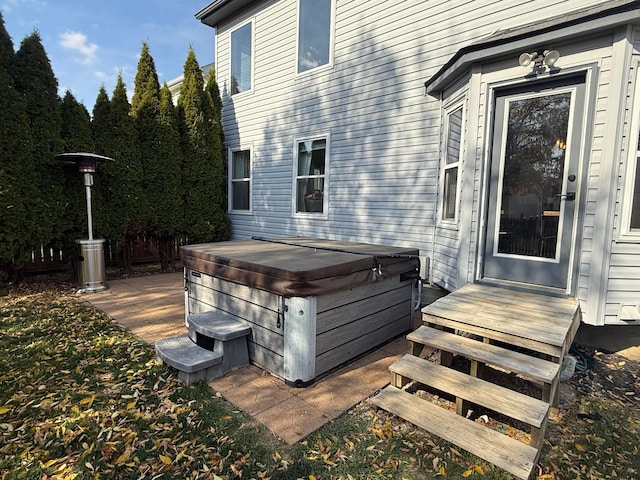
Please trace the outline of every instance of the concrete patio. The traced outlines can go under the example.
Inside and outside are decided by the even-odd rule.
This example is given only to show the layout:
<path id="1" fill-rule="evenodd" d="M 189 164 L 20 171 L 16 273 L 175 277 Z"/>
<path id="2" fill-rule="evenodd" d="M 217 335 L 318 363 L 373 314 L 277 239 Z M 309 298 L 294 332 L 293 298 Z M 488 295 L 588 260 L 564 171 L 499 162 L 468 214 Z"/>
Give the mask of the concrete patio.
<path id="1" fill-rule="evenodd" d="M 223 377 L 209 382 L 213 389 L 230 402 L 266 426 L 271 432 L 290 444 L 297 442 L 387 385 L 390 380 L 389 366 L 407 352 L 407 340 L 403 336 L 322 378 L 308 388 L 291 388 L 281 380 L 253 365 L 238 369 Z M 187 332 L 184 321 L 183 272 L 156 275 L 151 275 L 111 281 L 107 290 L 81 296 L 87 301 L 107 314 L 140 339 L 152 345 L 158 340 Z M 592 327 L 581 325 L 575 340 L 579 344 L 617 353 L 635 361 L 640 360 L 640 328 L 636 326 L 622 327 Z M 423 304 L 434 300 L 442 293 L 428 288 L 423 295 Z M 421 314 L 417 311 L 413 321 L 416 327 L 421 323 Z"/>
<path id="2" fill-rule="evenodd" d="M 389 383 L 390 377 L 388 367 L 407 352 L 407 342 L 403 337 L 392 342 L 322 378 L 309 387 L 300 389 L 287 386 L 283 381 L 253 365 L 238 369 L 223 377 L 209 382 L 213 389 L 230 402 L 266 426 L 271 432 L 290 444 L 295 443 L 371 395 Z M 139 338 L 152 345 L 157 340 L 187 332 L 184 322 L 183 273 L 154 275 L 111 281 L 107 290 L 82 296 L 90 303 L 107 314 Z M 415 320 L 421 319 L 418 313 Z"/>

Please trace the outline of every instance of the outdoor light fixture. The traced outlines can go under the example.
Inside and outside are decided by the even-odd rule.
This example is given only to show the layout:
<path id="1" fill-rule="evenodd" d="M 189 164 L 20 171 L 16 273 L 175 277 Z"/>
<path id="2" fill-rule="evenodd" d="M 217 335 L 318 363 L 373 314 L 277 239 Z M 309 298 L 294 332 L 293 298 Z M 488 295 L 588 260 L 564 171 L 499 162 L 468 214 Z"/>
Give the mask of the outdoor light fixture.
<path id="1" fill-rule="evenodd" d="M 531 53 L 522 53 L 519 57 L 519 65 L 525 67 L 532 65 L 533 74 L 543 73 L 547 67 L 550 69 L 556 64 L 560 57 L 559 51 L 553 50 L 546 50 L 542 53 L 535 52 Z"/>
<path id="2" fill-rule="evenodd" d="M 110 158 L 92 153 L 62 153 L 56 156 L 66 165 L 75 165 L 79 172 L 83 174 L 83 183 L 85 187 L 88 230 L 88 240 L 75 240 L 78 247 L 78 286 L 86 292 L 95 292 L 107 288 L 105 279 L 104 246 L 105 239 L 94 240 L 93 235 L 91 193 L 91 188 L 93 184 L 93 175 L 96 171 L 97 161 L 114 161 Z"/>

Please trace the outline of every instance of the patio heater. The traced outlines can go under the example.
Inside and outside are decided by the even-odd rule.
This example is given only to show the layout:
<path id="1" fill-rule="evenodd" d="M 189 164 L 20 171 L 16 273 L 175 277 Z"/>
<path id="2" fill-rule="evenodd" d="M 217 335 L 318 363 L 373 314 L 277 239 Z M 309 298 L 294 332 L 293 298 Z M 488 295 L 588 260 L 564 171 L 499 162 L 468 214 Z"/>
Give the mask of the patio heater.
<path id="1" fill-rule="evenodd" d="M 77 253 L 77 259 L 78 287 L 86 292 L 96 292 L 107 288 L 104 255 L 104 239 L 93 239 L 91 192 L 93 184 L 93 175 L 96 171 L 97 161 L 114 161 L 110 158 L 92 153 L 80 153 L 66 153 L 57 155 L 57 158 L 61 159 L 65 165 L 75 165 L 83 177 L 83 183 L 85 187 L 88 229 L 88 239 L 76 239 Z"/>

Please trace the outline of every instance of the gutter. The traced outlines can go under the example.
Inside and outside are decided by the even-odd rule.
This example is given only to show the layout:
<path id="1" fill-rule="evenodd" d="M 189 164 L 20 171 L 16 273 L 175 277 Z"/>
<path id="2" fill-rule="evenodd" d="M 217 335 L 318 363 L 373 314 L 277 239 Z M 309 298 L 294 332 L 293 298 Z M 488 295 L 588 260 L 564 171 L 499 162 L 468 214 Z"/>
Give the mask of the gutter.
<path id="1" fill-rule="evenodd" d="M 203 23 L 214 28 L 219 24 L 251 4 L 257 2 L 250 0 L 215 0 L 196 13 L 195 17 Z"/>

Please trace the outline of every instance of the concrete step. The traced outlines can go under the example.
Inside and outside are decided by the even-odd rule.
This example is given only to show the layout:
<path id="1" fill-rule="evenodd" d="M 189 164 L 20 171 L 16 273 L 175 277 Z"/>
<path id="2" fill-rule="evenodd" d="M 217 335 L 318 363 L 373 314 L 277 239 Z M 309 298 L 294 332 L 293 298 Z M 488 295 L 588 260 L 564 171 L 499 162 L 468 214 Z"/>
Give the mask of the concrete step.
<path id="1" fill-rule="evenodd" d="M 241 337 L 246 336 L 251 334 L 251 327 L 236 318 L 219 311 L 208 311 L 196 314 L 188 314 L 187 319 L 189 329 L 207 337 L 217 340 L 226 341 Z"/>
<path id="2" fill-rule="evenodd" d="M 199 346 L 192 342 L 188 335 L 179 335 L 181 336 L 172 337 L 156 342 L 155 346 L 157 359 L 179 371 L 178 377 L 188 385 L 203 380 L 207 380 L 221 376 L 223 357 L 222 353 L 210 351 Z"/>

